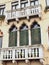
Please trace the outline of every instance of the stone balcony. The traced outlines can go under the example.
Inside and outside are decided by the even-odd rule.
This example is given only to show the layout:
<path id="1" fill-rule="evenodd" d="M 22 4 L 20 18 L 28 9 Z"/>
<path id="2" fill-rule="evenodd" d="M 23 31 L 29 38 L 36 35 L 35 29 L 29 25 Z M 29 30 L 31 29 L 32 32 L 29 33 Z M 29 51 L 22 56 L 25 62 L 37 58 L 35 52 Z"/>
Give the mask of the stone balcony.
<path id="1" fill-rule="evenodd" d="M 30 16 L 39 15 L 37 16 L 41 17 L 41 5 L 37 5 L 39 6 L 32 6 L 22 9 L 11 11 L 13 10 L 9 11 L 6 11 L 6 16 L 7 20 L 16 19 L 17 21 L 20 17 L 21 18 L 27 17 L 27 20 Z"/>
<path id="2" fill-rule="evenodd" d="M 24 60 L 29 59 L 27 60 L 32 59 L 42 59 L 43 57 L 43 50 L 41 46 L 37 47 L 31 47 L 33 46 L 27 47 L 29 46 L 25 47 L 27 46 L 23 47 L 16 47 L 8 48 L 4 48 L 0 49 L 0 60 L 2 61 L 15 60 Z"/>

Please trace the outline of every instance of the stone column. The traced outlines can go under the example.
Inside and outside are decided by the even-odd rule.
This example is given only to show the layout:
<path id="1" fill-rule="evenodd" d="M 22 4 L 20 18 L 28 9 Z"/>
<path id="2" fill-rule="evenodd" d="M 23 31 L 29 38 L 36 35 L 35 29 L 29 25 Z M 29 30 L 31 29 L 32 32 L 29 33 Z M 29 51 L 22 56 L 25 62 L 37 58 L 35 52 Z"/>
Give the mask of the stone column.
<path id="1" fill-rule="evenodd" d="M 31 35 L 30 26 L 28 31 L 29 39 L 29 45 L 31 45 Z"/>
<path id="2" fill-rule="evenodd" d="M 30 6 L 30 0 L 28 0 L 28 6 Z"/>
<path id="3" fill-rule="evenodd" d="M 20 7 L 20 0 L 19 1 L 19 9 Z"/>

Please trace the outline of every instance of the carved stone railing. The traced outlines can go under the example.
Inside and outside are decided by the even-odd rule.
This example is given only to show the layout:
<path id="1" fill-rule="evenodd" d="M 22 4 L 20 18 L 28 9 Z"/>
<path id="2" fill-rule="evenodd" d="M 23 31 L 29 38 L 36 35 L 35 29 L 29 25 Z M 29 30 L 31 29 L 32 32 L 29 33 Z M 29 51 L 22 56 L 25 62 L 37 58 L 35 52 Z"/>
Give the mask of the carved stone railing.
<path id="1" fill-rule="evenodd" d="M 12 11 L 6 11 L 6 16 L 7 20 L 12 19 L 16 18 L 14 19 L 25 17 L 37 15 L 39 15 L 40 17 L 41 13 L 41 5 L 37 5 L 39 6 L 30 7 L 23 9 L 16 10 Z"/>
<path id="2" fill-rule="evenodd" d="M 43 58 L 43 52 L 42 47 L 15 47 L 17 48 L 13 47 L 15 48 L 4 48 L 0 49 L 0 60 L 19 60 L 32 59 L 39 59 Z"/>

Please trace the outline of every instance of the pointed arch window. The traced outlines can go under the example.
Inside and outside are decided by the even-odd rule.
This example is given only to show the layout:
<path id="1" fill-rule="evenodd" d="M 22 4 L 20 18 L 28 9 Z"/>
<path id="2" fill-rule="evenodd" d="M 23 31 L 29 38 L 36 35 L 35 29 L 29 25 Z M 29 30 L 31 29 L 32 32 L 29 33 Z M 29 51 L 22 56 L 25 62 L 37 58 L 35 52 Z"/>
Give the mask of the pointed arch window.
<path id="1" fill-rule="evenodd" d="M 14 26 L 13 25 L 9 31 L 9 47 L 16 46 L 17 46 L 17 28 Z"/>
<path id="2" fill-rule="evenodd" d="M 31 42 L 32 46 L 34 44 L 41 44 L 41 37 L 40 26 L 37 22 L 34 22 L 32 26 L 31 24 Z"/>
<path id="3" fill-rule="evenodd" d="M 20 28 L 20 46 L 28 45 L 28 25 L 27 27 L 24 23 Z"/>

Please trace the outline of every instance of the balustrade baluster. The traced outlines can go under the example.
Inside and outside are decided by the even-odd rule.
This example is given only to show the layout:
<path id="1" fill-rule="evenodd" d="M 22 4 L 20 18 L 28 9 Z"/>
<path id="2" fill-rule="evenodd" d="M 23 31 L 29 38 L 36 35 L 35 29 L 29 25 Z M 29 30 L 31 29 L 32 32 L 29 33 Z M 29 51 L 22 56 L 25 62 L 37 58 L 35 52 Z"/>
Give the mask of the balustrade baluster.
<path id="1" fill-rule="evenodd" d="M 15 49 L 12 49 L 12 59 L 15 60 Z"/>
<path id="2" fill-rule="evenodd" d="M 28 50 L 29 49 L 25 48 L 25 59 L 28 59 Z"/>

